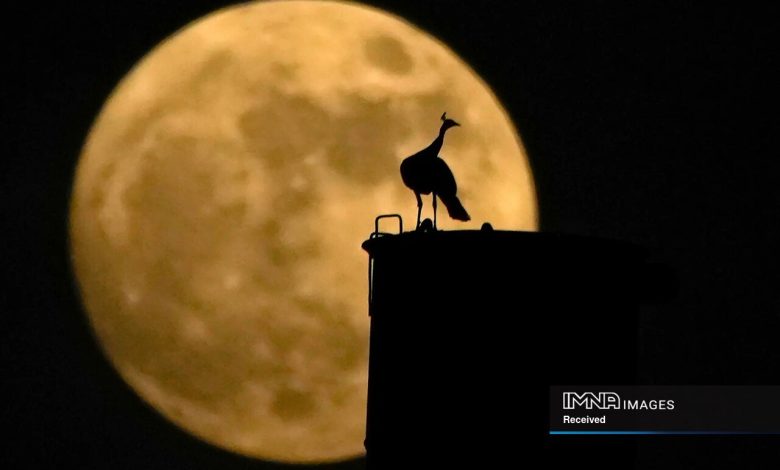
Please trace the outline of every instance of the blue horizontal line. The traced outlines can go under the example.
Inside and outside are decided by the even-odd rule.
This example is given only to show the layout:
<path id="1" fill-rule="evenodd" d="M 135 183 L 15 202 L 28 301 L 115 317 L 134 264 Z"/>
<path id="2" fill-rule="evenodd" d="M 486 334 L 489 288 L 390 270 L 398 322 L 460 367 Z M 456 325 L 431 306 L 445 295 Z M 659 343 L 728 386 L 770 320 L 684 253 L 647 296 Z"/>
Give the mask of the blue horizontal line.
<path id="1" fill-rule="evenodd" d="M 741 431 L 675 431 L 653 430 L 550 430 L 549 435 L 778 435 L 780 432 L 763 432 Z"/>

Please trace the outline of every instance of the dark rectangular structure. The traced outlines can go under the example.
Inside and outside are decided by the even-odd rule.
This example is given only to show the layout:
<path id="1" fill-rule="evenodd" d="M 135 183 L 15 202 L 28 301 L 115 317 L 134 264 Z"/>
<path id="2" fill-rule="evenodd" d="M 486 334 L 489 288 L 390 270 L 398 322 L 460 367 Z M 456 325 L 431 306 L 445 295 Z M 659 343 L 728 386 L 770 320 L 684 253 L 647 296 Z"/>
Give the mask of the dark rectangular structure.
<path id="1" fill-rule="evenodd" d="M 582 440 L 562 444 L 548 435 L 549 386 L 559 384 L 633 384 L 635 380 L 636 345 L 636 314 L 639 301 L 657 296 L 660 288 L 643 250 L 628 244 L 582 237 L 539 233 L 484 230 L 480 231 L 416 232 L 374 237 L 362 244 L 370 256 L 370 305 L 371 325 L 366 449 L 369 469 L 438 468 L 462 464 L 483 468 L 522 464 L 527 458 L 519 449 L 536 449 L 551 465 L 580 464 L 591 455 L 598 455 L 601 468 L 610 468 L 602 453 L 610 451 L 617 468 L 630 468 L 633 450 L 631 441 L 588 444 Z"/>

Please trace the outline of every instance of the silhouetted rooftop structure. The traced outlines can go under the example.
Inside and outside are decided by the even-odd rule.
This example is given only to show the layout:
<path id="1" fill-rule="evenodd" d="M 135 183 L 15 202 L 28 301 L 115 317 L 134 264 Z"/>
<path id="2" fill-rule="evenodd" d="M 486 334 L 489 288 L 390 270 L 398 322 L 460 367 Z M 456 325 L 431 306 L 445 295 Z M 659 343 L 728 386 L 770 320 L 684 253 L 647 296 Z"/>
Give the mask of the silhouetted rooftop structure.
<path id="1" fill-rule="evenodd" d="M 374 236 L 361 245 L 370 254 L 370 300 L 371 329 L 366 449 L 369 469 L 404 468 L 412 462 L 416 468 L 444 468 L 455 464 L 475 468 L 529 462 L 519 449 L 537 449 L 551 466 L 584 462 L 590 452 L 611 452 L 624 460 L 632 458 L 631 445 L 595 446 L 577 456 L 555 451 L 557 444 L 546 435 L 550 385 L 595 384 L 630 384 L 635 382 L 637 312 L 640 302 L 657 300 L 671 294 L 669 278 L 646 261 L 647 251 L 631 244 L 579 236 L 494 230 L 488 224 L 480 231 L 408 232 L 396 235 Z"/>

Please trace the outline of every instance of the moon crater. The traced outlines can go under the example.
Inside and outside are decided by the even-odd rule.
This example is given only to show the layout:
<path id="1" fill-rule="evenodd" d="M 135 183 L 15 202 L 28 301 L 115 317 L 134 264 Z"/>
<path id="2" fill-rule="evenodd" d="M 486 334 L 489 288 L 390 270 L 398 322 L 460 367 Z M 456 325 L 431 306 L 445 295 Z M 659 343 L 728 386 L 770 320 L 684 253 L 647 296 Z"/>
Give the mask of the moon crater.
<path id="1" fill-rule="evenodd" d="M 414 64 L 413 60 L 406 51 L 403 44 L 396 39 L 390 36 L 383 35 L 369 38 L 366 43 L 365 48 L 366 56 L 371 64 L 392 74 L 396 74 L 400 75 L 408 73 L 413 69 Z"/>

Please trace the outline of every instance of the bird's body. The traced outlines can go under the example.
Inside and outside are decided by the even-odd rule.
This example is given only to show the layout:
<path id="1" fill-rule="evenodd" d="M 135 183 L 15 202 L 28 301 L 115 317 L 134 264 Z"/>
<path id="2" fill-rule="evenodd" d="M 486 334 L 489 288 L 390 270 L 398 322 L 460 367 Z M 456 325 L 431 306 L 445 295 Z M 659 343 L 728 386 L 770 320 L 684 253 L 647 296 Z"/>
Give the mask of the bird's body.
<path id="1" fill-rule="evenodd" d="M 400 168 L 402 179 L 405 185 L 415 192 L 418 208 L 417 226 L 419 227 L 422 204 L 421 194 L 433 194 L 434 224 L 435 229 L 437 197 L 442 200 L 450 215 L 454 220 L 469 221 L 470 217 L 457 197 L 457 185 L 453 173 L 443 159 L 438 155 L 442 147 L 445 133 L 451 127 L 460 125 L 454 121 L 446 118 L 446 112 L 441 118 L 443 122 L 437 137 L 428 147 L 408 157 L 402 161 Z"/>

